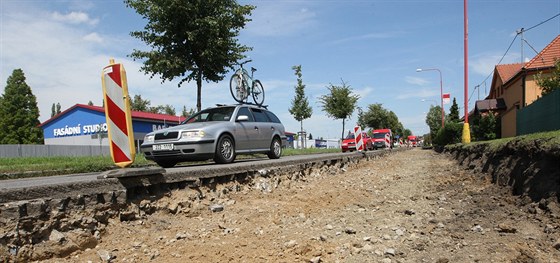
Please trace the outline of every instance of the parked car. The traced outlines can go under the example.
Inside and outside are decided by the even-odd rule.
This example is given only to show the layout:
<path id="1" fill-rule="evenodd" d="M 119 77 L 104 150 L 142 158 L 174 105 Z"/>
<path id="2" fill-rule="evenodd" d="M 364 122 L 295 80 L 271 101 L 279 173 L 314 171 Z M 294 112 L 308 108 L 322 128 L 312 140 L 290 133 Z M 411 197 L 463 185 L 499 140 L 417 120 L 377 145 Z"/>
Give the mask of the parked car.
<path id="1" fill-rule="evenodd" d="M 164 168 L 174 167 L 178 162 L 189 161 L 195 161 L 212 159 L 217 163 L 232 163 L 238 154 L 266 153 L 270 159 L 277 159 L 281 157 L 283 145 L 286 141 L 285 128 L 277 116 L 265 108 L 254 105 L 239 104 L 237 105 L 220 105 L 200 111 L 187 119 L 180 125 L 148 133 L 141 145 L 141 149 L 147 160 L 152 160 Z"/>
<path id="2" fill-rule="evenodd" d="M 356 148 L 355 137 L 354 133 L 349 133 L 345 139 L 343 139 L 341 147 L 342 148 L 342 152 L 352 151 L 356 151 Z M 373 143 L 371 138 L 366 132 L 362 132 L 362 143 L 364 151 L 371 150 L 373 150 Z"/>

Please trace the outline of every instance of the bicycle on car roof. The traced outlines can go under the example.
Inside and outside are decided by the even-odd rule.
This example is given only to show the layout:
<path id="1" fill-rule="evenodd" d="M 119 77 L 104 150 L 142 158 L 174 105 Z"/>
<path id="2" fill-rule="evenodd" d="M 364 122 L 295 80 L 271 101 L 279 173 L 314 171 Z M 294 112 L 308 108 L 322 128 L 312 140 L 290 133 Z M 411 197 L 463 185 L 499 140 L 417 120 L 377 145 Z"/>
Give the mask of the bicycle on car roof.
<path id="1" fill-rule="evenodd" d="M 246 61 L 239 63 L 239 67 L 232 76 L 230 80 L 230 90 L 231 94 L 236 101 L 242 103 L 247 103 L 250 94 L 252 96 L 253 100 L 257 105 L 262 106 L 265 96 L 263 87 L 261 83 L 258 79 L 254 79 L 253 75 L 256 70 L 255 68 L 251 67 L 251 74 L 249 75 L 248 71 L 242 66 L 247 63 L 253 60 L 246 60 Z"/>

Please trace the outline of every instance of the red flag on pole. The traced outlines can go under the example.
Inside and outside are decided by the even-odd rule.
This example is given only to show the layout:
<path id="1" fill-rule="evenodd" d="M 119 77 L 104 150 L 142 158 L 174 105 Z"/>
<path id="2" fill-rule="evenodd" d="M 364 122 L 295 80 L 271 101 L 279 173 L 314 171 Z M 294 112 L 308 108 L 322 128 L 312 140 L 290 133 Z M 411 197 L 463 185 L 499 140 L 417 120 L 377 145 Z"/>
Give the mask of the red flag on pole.
<path id="1" fill-rule="evenodd" d="M 442 95 L 443 103 L 446 104 L 450 103 L 450 94 L 448 93 L 446 93 Z"/>

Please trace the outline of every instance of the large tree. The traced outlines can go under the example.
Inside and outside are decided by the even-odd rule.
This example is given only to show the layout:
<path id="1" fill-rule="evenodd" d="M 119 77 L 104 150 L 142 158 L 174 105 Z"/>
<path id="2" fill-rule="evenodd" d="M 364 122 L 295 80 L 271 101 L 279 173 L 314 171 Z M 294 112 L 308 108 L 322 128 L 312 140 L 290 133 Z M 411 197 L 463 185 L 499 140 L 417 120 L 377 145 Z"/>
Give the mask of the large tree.
<path id="1" fill-rule="evenodd" d="M 342 81 L 342 85 L 338 86 L 331 84 L 327 87 L 331 93 L 326 95 L 322 95 L 319 99 L 319 101 L 322 105 L 323 111 L 327 112 L 327 116 L 337 119 L 342 119 L 342 133 L 341 138 L 344 138 L 345 120 L 349 118 L 352 114 L 356 108 L 357 102 L 360 97 L 359 95 L 353 94 L 353 92 L 349 85 Z"/>
<path id="2" fill-rule="evenodd" d="M 305 95 L 305 86 L 302 79 L 301 65 L 291 67 L 295 71 L 294 73 L 297 77 L 297 84 L 295 87 L 295 96 L 291 103 L 291 107 L 289 111 L 296 120 L 300 122 L 300 131 L 303 132 L 303 120 L 310 118 L 312 114 L 312 109 L 309 105 L 308 99 Z M 302 136 L 302 146 L 304 139 Z"/>
<path id="3" fill-rule="evenodd" d="M 0 98 L 0 132 L 0 144 L 43 144 L 43 134 L 41 129 L 38 125 L 40 124 L 39 119 L 39 110 L 37 104 L 36 98 L 33 94 L 30 86 L 26 84 L 26 79 L 24 73 L 21 69 L 15 69 L 10 77 L 8 77 L 7 84 L 5 88 L 4 93 Z"/>
<path id="4" fill-rule="evenodd" d="M 235 0 L 125 0 L 126 5 L 133 8 L 148 21 L 143 31 L 134 31 L 130 34 L 144 42 L 153 49 L 149 51 L 134 50 L 131 55 L 134 59 L 144 60 L 144 64 L 141 69 L 152 77 L 157 74 L 161 77 L 162 81 L 170 81 L 176 78 L 180 78 L 179 87 L 185 82 L 195 80 L 197 85 L 197 110 L 201 111 L 202 80 L 216 82 L 223 79 L 229 68 L 233 68 L 236 62 L 245 57 L 244 53 L 252 48 L 239 44 L 237 38 L 240 31 L 250 19 L 247 18 L 255 7 L 250 5 L 239 5 Z"/>
<path id="5" fill-rule="evenodd" d="M 441 128 L 441 107 L 439 106 L 431 106 L 426 116 L 426 124 L 429 126 L 430 130 L 430 134 L 432 139 L 435 138 L 438 132 Z"/>
<path id="6" fill-rule="evenodd" d="M 382 129 L 387 128 L 391 129 L 395 133 L 399 134 L 403 133 L 404 127 L 400 122 L 396 114 L 392 111 L 385 109 L 380 103 L 368 105 L 368 109 L 360 113 L 358 117 L 358 123 L 361 125 L 373 128 L 374 129 Z"/>

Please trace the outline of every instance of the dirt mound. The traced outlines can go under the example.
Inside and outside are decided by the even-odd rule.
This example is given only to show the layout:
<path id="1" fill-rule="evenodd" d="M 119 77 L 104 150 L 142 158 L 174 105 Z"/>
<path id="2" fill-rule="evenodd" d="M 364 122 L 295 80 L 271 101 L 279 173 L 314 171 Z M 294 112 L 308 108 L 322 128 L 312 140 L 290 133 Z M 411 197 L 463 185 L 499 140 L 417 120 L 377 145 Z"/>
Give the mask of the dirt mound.
<path id="1" fill-rule="evenodd" d="M 551 137 L 547 138 L 531 139 L 521 137 L 512 140 L 504 144 L 488 143 L 479 143 L 465 146 L 459 145 L 445 147 L 445 151 L 449 153 L 463 165 L 478 172 L 487 173 L 491 176 L 492 182 L 504 187 L 509 187 L 514 195 L 528 196 L 533 202 L 538 202 L 542 199 L 558 199 L 560 191 L 560 145 L 557 138 Z"/>
<path id="2" fill-rule="evenodd" d="M 399 152 L 377 160 L 365 161 L 335 170 L 317 169 L 278 177 L 263 176 L 241 185 L 235 182 L 220 184 L 212 188 L 178 190 L 159 200 L 140 204 L 139 208 L 147 209 L 153 207 L 156 212 L 126 221 L 111 219 L 102 233 L 95 248 L 75 252 L 62 258 L 51 259 L 46 262 L 149 262 L 221 262 L 495 262 L 560 262 L 560 226 L 557 202 L 534 203 L 529 199 L 512 196 L 508 189 L 493 184 L 486 175 L 463 169 L 448 155 L 415 149 Z"/>

